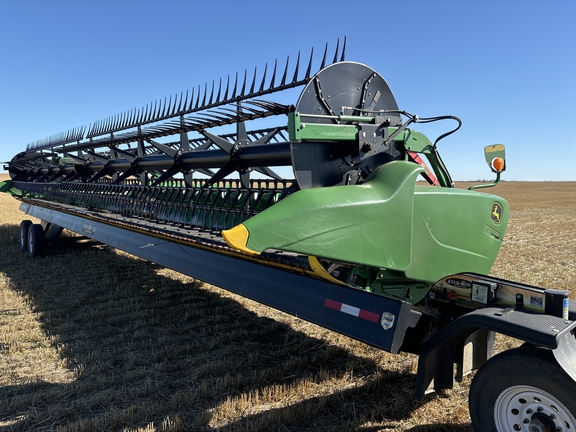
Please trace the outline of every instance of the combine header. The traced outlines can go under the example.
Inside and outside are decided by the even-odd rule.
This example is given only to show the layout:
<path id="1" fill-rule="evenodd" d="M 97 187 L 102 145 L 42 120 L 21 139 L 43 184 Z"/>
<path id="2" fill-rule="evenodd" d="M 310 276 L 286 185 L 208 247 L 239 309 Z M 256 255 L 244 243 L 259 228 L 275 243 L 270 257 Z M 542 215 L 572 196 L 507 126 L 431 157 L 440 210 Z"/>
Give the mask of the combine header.
<path id="1" fill-rule="evenodd" d="M 404 351 L 420 354 L 415 396 L 421 400 L 427 391 L 452 388 L 454 381 L 479 368 L 470 389 L 470 413 L 477 431 L 576 431 L 576 310 L 570 309 L 567 291 L 540 288 L 487 276 L 502 244 L 510 212 L 505 199 L 475 190 L 456 189 L 438 151 L 438 141 L 460 128 L 460 120 L 452 116 L 421 118 L 399 108 L 383 76 L 366 65 L 345 60 L 345 43 L 329 56 L 327 47 L 317 69 L 313 51 L 307 61 L 287 59 L 285 65 L 227 77 L 186 92 L 33 143 L 5 164 L 12 178 L 0 187 L 21 201 L 21 211 L 42 220 L 40 225 L 24 219 L 20 227 L 20 248 L 34 258 L 66 229 L 282 310 L 393 353 Z M 486 159 L 497 181 L 476 188 L 495 186 L 505 168 L 504 145 L 486 146 Z M 456 125 L 433 142 L 412 127 L 444 119 Z M 523 347 L 492 356 L 494 334 L 501 333 L 525 341 Z M 267 100 L 287 100 L 295 88 L 302 88 L 293 105 Z"/>

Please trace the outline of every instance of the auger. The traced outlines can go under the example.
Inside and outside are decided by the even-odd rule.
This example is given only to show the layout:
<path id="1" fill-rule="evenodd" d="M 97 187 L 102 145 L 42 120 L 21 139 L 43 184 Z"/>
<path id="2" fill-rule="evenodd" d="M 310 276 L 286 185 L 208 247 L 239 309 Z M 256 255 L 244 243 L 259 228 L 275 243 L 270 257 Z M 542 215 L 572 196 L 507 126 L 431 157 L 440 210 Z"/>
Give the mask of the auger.
<path id="1" fill-rule="evenodd" d="M 329 55 L 328 44 L 317 68 L 313 50 L 302 66 L 300 53 L 293 65 L 288 57 L 284 66 L 237 74 L 186 91 L 35 142 L 5 164 L 12 180 L 0 185 L 0 189 L 20 199 L 22 211 L 43 221 L 40 225 L 24 219 L 20 227 L 20 248 L 34 258 L 55 241 L 64 228 L 306 319 L 392 353 L 411 352 L 420 355 L 415 394 L 421 400 L 428 391 L 452 388 L 453 382 L 478 369 L 470 390 L 470 411 L 475 430 L 576 431 L 576 310 L 570 307 L 567 291 L 536 287 L 488 276 L 504 239 L 510 209 L 504 199 L 478 190 L 496 185 L 506 167 L 504 144 L 487 145 L 484 158 L 497 180 L 465 190 L 456 189 L 438 150 L 438 142 L 459 129 L 461 122 L 456 116 L 421 117 L 399 108 L 387 83 L 379 73 L 362 63 L 345 61 L 346 40 Z M 412 127 L 438 121 L 452 121 L 456 125 L 433 141 Z M 492 356 L 496 332 L 525 341 L 522 347 Z M 294 88 L 302 89 L 292 105 L 266 99 L 285 100 Z"/>

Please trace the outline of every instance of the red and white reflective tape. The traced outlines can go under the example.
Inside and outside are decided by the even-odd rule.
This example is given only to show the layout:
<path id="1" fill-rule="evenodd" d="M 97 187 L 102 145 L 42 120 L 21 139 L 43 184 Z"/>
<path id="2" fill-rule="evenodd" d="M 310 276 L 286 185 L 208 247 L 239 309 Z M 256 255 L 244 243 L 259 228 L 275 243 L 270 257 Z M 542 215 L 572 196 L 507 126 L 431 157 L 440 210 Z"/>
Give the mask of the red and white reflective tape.
<path id="1" fill-rule="evenodd" d="M 326 298 L 324 306 L 350 315 L 372 322 L 377 323 L 379 322 L 380 316 L 379 314 L 355 307 L 344 303 L 338 302 L 334 300 Z"/>

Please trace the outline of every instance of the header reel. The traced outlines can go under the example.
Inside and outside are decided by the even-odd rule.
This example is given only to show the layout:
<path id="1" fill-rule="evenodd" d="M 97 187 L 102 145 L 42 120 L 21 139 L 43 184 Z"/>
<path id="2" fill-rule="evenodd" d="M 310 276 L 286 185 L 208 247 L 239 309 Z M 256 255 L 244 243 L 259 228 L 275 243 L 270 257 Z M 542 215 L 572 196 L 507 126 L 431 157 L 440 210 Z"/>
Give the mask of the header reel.
<path id="1" fill-rule="evenodd" d="M 318 73 L 312 76 L 313 50 L 305 74 L 301 77 L 299 57 L 290 82 L 288 58 L 281 78 L 277 79 L 277 61 L 268 84 L 266 67 L 262 76 L 258 78 L 256 69 L 250 83 L 245 72 L 243 79 L 223 82 L 188 92 L 101 120 L 88 127 L 80 127 L 30 144 L 7 164 L 13 181 L 49 183 L 71 182 L 120 184 L 128 181 L 146 186 L 160 185 L 168 181 L 181 179 L 186 187 L 216 185 L 236 173 L 240 186 L 250 188 L 254 170 L 262 180 L 291 181 L 296 189 L 362 183 L 375 168 L 391 160 L 405 158 L 404 150 L 392 145 L 389 127 L 398 128 L 402 124 L 397 104 L 387 83 L 377 72 L 362 64 L 344 61 L 345 40 L 341 52 L 337 43 L 333 63 L 326 66 L 327 46 Z M 249 130 L 248 124 L 253 120 L 283 115 L 297 118 L 300 130 L 289 131 L 285 121 L 276 126 Z M 257 98 L 300 86 L 304 88 L 295 107 Z M 313 125 L 334 125 L 334 139 L 330 140 L 325 129 L 314 133 Z M 236 124 L 236 133 L 218 133 L 220 127 Z M 292 170 L 275 170 L 284 165 Z M 342 133 L 350 135 L 342 141 Z"/>

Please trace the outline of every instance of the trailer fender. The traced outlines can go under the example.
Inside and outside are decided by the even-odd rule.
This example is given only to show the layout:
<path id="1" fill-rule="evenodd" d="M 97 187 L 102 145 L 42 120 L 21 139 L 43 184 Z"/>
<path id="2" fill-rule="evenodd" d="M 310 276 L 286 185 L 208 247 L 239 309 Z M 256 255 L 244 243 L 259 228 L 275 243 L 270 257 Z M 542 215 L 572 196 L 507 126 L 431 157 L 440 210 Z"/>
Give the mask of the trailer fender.
<path id="1" fill-rule="evenodd" d="M 574 357 L 576 350 L 576 321 L 564 319 L 548 315 L 534 314 L 521 309 L 488 307 L 468 313 L 456 319 L 424 342 L 420 353 L 415 394 L 415 399 L 422 400 L 425 394 L 434 390 L 452 389 L 454 377 L 454 364 L 457 364 L 457 379 L 461 380 L 463 376 L 480 367 L 491 356 L 495 332 L 519 339 L 538 347 L 552 350 L 560 366 L 576 381 L 576 361 Z M 575 316 L 571 310 L 570 317 Z"/>
<path id="2" fill-rule="evenodd" d="M 564 335 L 557 348 L 553 350 L 554 357 L 563 370 L 576 382 L 576 332 L 574 329 L 572 332 Z"/>

